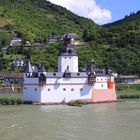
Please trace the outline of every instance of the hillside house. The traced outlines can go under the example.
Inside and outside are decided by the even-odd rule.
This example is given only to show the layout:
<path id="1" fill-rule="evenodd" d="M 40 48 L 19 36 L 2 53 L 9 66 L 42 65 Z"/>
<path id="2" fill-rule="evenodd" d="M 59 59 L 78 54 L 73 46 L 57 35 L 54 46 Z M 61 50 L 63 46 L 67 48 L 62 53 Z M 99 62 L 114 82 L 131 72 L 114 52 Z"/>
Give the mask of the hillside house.
<path id="1" fill-rule="evenodd" d="M 12 63 L 13 66 L 16 67 L 22 67 L 24 65 L 24 61 L 23 60 L 18 58 L 19 59 L 14 60 Z"/>
<path id="2" fill-rule="evenodd" d="M 140 77 L 136 75 L 118 75 L 117 79 L 116 77 L 116 82 L 124 83 L 133 84 L 140 84 Z"/>
<path id="3" fill-rule="evenodd" d="M 16 38 L 18 37 L 14 38 L 13 38 L 10 43 L 10 46 L 21 46 L 23 42 L 24 41 L 20 38 Z"/>
<path id="4" fill-rule="evenodd" d="M 63 41 L 63 37 L 59 36 L 56 36 L 52 37 L 48 37 L 47 42 L 50 43 L 62 42 Z"/>

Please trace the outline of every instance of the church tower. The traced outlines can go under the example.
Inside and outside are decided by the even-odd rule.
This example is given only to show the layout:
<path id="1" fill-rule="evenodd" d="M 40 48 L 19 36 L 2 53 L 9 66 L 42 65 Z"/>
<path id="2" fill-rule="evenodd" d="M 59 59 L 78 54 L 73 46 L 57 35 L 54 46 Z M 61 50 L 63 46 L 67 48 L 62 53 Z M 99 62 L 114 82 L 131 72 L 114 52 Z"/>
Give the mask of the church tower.
<path id="1" fill-rule="evenodd" d="M 64 39 L 64 46 L 59 50 L 58 63 L 58 72 L 65 72 L 68 67 L 69 69 L 69 70 L 71 73 L 78 72 L 78 56 L 77 51 L 76 49 L 72 47 L 71 42 L 72 37 L 73 39 L 73 35 L 71 34 L 67 34 Z"/>

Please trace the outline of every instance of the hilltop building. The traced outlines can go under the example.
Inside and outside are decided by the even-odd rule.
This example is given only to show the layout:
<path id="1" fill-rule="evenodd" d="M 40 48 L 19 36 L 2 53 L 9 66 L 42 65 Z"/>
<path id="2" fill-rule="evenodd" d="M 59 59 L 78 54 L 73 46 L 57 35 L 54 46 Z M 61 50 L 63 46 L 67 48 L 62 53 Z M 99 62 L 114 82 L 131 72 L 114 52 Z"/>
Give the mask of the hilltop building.
<path id="1" fill-rule="evenodd" d="M 107 102 L 116 101 L 116 97 L 115 86 L 114 78 L 111 72 L 108 68 L 104 69 L 101 69 L 97 68 L 96 63 L 92 60 L 91 68 L 90 72 L 79 72 L 78 63 L 78 55 L 77 51 L 71 44 L 71 40 L 72 36 L 66 35 L 64 39 L 64 46 L 59 50 L 58 59 L 58 72 L 47 72 L 43 66 L 43 65 L 36 66 L 32 66 L 30 62 L 28 61 L 25 68 L 24 77 L 23 91 L 24 101 L 27 102 L 32 101 L 30 102 L 45 103 L 57 103 L 74 101 L 75 100 L 79 100 L 91 102 Z"/>

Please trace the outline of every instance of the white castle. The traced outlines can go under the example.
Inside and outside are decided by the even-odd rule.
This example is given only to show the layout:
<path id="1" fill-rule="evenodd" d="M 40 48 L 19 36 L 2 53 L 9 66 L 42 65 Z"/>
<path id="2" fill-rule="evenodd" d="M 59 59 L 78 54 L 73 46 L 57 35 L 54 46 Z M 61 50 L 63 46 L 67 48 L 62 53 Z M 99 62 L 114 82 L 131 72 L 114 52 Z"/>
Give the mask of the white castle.
<path id="1" fill-rule="evenodd" d="M 72 101 L 79 100 L 90 102 L 109 102 L 116 101 L 116 95 L 114 78 L 110 70 L 106 68 L 106 69 L 98 69 L 94 61 L 92 62 L 91 67 L 89 72 L 79 72 L 78 65 L 78 56 L 77 51 L 71 44 L 71 38 L 72 38 L 70 34 L 67 34 L 64 40 L 65 40 L 64 45 L 59 51 L 58 60 L 58 72 L 46 72 L 46 71 L 42 64 L 37 67 L 36 66 L 32 66 L 30 62 L 28 61 L 26 65 L 24 74 L 23 93 L 24 100 L 25 102 L 46 103 L 55 103 L 68 102 Z"/>

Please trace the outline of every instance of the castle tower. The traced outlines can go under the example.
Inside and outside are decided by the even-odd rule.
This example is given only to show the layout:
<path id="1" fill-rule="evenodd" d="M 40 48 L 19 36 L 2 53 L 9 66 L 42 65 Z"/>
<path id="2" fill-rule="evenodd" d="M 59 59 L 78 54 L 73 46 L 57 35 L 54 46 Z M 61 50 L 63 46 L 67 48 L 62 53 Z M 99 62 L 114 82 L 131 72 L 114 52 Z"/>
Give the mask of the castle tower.
<path id="1" fill-rule="evenodd" d="M 41 64 L 40 63 L 38 74 L 39 72 L 39 77 L 42 73 L 43 74 L 46 76 L 46 71 L 45 67 Z"/>
<path id="2" fill-rule="evenodd" d="M 71 34 L 67 34 L 64 39 L 64 46 L 59 50 L 58 63 L 58 72 L 65 72 L 68 67 L 69 69 L 69 71 L 72 72 L 78 72 L 78 56 L 77 51 L 76 49 L 72 47 L 71 43 L 71 39 L 73 38 Z"/>

